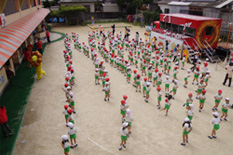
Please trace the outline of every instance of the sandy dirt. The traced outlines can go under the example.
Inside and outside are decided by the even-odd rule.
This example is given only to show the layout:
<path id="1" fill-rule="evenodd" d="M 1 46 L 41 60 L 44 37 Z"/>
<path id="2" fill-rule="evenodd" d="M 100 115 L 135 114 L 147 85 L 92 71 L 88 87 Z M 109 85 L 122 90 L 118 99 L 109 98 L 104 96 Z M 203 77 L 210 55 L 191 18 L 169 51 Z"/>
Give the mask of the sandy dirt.
<path id="1" fill-rule="evenodd" d="M 189 135 L 189 144 L 184 147 L 179 144 L 182 142 L 182 125 L 183 121 L 186 116 L 186 111 L 183 105 L 189 92 L 195 94 L 196 85 L 191 85 L 191 81 L 193 74 L 189 80 L 189 84 L 187 89 L 183 88 L 185 71 L 179 70 L 178 76 L 179 86 L 175 100 L 173 101 L 167 117 L 165 117 L 165 111 L 159 111 L 156 106 L 157 102 L 157 92 L 154 86 L 150 93 L 149 103 L 145 103 L 142 93 L 136 93 L 134 87 L 126 82 L 126 78 L 116 69 L 112 67 L 107 63 L 104 64 L 109 73 L 111 85 L 111 95 L 110 102 L 105 102 L 102 87 L 94 85 L 94 66 L 91 60 L 86 57 L 83 53 L 73 50 L 73 62 L 75 69 L 76 83 L 73 89 L 76 104 L 75 127 L 78 129 L 77 136 L 78 147 L 70 151 L 70 155 L 81 154 L 79 155 L 128 154 L 136 155 L 147 154 L 198 154 L 202 155 L 211 154 L 231 154 L 233 150 L 233 111 L 229 109 L 228 122 L 223 121 L 220 125 L 220 130 L 217 131 L 217 139 L 211 140 L 207 137 L 211 132 L 213 125 L 211 124 L 212 116 L 212 108 L 214 104 L 214 96 L 219 89 L 223 89 L 223 97 L 230 97 L 233 104 L 233 88 L 221 85 L 225 76 L 225 71 L 222 67 L 218 66 L 215 72 L 215 64 L 210 64 L 209 67 L 212 77 L 207 88 L 207 98 L 204 109 L 200 114 L 198 111 L 199 101 L 194 99 L 194 108 L 193 130 Z M 43 68 L 47 74 L 40 80 L 35 82 L 29 101 L 22 127 L 14 151 L 14 155 L 40 155 L 45 154 L 54 155 L 63 154 L 63 150 L 60 145 L 61 141 L 61 135 L 67 134 L 68 128 L 65 127 L 65 120 L 62 112 L 66 103 L 64 93 L 61 89 L 64 84 L 65 68 L 64 59 L 62 51 L 64 48 L 63 41 L 60 41 L 47 45 L 43 59 Z M 127 148 L 120 151 L 118 149 L 120 142 L 121 115 L 120 114 L 120 101 L 124 94 L 129 96 L 128 103 L 133 114 L 132 133 L 128 139 L 127 144 Z M 74 26 L 68 27 L 57 27 L 52 30 L 65 33 L 78 32 L 80 37 L 80 41 L 87 43 L 87 32 L 92 30 L 88 27 Z M 145 30 L 144 28 L 133 26 L 130 38 L 134 37 L 137 30 L 143 39 Z M 164 106 L 164 84 L 162 86 L 163 98 L 162 106 Z M 191 64 L 186 64 L 185 69 L 190 68 Z M 123 31 L 124 29 L 117 28 L 116 32 Z M 27 140 L 27 143 L 21 144 L 22 140 Z M 219 107 L 218 113 L 222 114 Z M 163 80 L 166 78 L 163 74 Z"/>

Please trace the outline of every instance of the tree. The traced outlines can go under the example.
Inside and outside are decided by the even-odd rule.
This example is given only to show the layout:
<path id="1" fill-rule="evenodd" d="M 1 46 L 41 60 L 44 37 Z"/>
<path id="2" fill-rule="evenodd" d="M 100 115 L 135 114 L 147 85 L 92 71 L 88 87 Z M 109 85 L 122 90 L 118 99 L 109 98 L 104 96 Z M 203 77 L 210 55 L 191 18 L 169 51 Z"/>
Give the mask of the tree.
<path id="1" fill-rule="evenodd" d="M 50 8 L 51 7 L 51 3 L 47 0 L 45 1 L 42 2 L 42 3 L 45 9 L 46 8 Z"/>

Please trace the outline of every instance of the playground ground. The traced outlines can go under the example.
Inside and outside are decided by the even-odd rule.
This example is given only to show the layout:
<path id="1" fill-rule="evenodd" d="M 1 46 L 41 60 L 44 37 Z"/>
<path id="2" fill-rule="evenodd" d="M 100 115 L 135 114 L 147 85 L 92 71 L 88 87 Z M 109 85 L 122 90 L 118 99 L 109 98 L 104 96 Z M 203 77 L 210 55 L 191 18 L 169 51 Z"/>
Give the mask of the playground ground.
<path id="1" fill-rule="evenodd" d="M 76 77 L 76 83 L 73 89 L 77 113 L 74 117 L 77 130 L 77 137 L 78 147 L 70 151 L 70 155 L 82 154 L 83 155 L 91 155 L 96 154 L 101 155 L 106 154 L 130 154 L 135 155 L 148 154 L 197 154 L 201 155 L 212 154 L 231 154 L 233 142 L 233 110 L 229 110 L 228 121 L 223 121 L 220 125 L 220 129 L 217 133 L 217 139 L 211 140 L 207 137 L 211 132 L 213 125 L 211 124 L 212 116 L 212 108 L 214 104 L 214 96 L 220 88 L 223 90 L 223 97 L 231 97 L 231 103 L 233 103 L 233 87 L 228 87 L 221 85 L 225 76 L 225 71 L 221 66 L 217 66 L 217 72 L 215 64 L 210 64 L 209 67 L 212 77 L 207 88 L 207 98 L 204 109 L 200 114 L 198 111 L 199 101 L 194 99 L 194 109 L 193 130 L 189 135 L 189 144 L 184 147 L 179 144 L 182 142 L 182 126 L 183 120 L 186 116 L 186 110 L 182 106 L 189 92 L 195 93 L 196 85 L 191 85 L 191 77 L 187 90 L 183 86 L 183 79 L 186 71 L 180 70 L 178 74 L 179 86 L 178 90 L 167 117 L 165 117 L 165 111 L 161 111 L 157 110 L 157 92 L 155 86 L 151 89 L 149 103 L 145 103 L 142 93 L 136 93 L 135 89 L 132 85 L 127 83 L 125 77 L 116 69 L 105 63 L 106 70 L 109 72 L 111 87 L 111 95 L 110 102 L 105 102 L 102 87 L 94 85 L 94 66 L 91 60 L 86 57 L 83 53 L 73 50 L 73 61 Z M 24 119 L 16 144 L 13 155 L 20 155 L 31 154 L 38 155 L 45 154 L 54 155 L 63 154 L 63 150 L 60 145 L 61 141 L 61 135 L 67 134 L 68 128 L 65 127 L 65 121 L 62 112 L 66 103 L 64 93 L 61 88 L 64 86 L 64 78 L 66 71 L 62 50 L 64 49 L 63 40 L 46 45 L 43 59 L 43 68 L 46 72 L 46 76 L 34 84 L 26 111 Z M 127 148 L 119 152 L 121 122 L 120 107 L 120 101 L 123 95 L 129 95 L 128 103 L 133 114 L 132 133 L 128 139 L 127 144 Z M 80 42 L 87 42 L 87 35 L 88 31 L 93 31 L 87 26 L 72 26 L 68 27 L 55 27 L 53 31 L 68 33 L 75 32 L 79 33 Z M 145 29 L 133 25 L 130 32 L 130 38 L 135 37 L 135 32 L 138 31 L 141 37 L 144 38 Z M 121 29 L 124 34 L 124 28 L 116 28 L 117 34 Z M 186 64 L 185 69 L 190 68 L 191 64 Z M 164 94 L 164 85 L 162 85 L 162 91 Z M 163 75 L 163 81 L 166 76 Z"/>

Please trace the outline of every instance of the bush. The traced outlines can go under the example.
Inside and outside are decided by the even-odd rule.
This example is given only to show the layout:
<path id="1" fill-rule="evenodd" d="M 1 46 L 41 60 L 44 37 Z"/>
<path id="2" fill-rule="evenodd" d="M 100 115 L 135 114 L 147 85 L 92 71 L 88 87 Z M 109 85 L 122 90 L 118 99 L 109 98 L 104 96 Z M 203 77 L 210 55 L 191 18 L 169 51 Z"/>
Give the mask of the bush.
<path id="1" fill-rule="evenodd" d="M 59 11 L 59 15 L 62 17 L 66 17 L 71 16 L 76 13 L 82 12 L 86 12 L 87 10 L 84 6 L 80 5 L 74 5 L 72 6 L 60 6 Z"/>
<path id="2" fill-rule="evenodd" d="M 159 20 L 160 16 L 160 13 L 156 12 L 143 11 L 145 12 L 143 12 L 144 20 L 145 24 L 149 25 L 155 21 Z"/>

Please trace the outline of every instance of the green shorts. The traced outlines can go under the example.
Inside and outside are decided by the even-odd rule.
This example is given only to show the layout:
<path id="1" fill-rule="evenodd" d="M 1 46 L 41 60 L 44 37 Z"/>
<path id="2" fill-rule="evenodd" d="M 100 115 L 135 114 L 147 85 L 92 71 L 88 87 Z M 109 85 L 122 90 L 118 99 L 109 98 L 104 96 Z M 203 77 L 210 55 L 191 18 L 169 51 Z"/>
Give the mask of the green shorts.
<path id="1" fill-rule="evenodd" d="M 167 65 L 164 65 L 164 68 L 167 68 Z"/>
<path id="2" fill-rule="evenodd" d="M 200 93 L 202 92 L 202 89 L 198 89 L 197 92 Z"/>
<path id="3" fill-rule="evenodd" d="M 198 78 L 199 75 L 195 74 L 194 73 L 194 78 Z"/>
<path id="4" fill-rule="evenodd" d="M 121 114 L 124 115 L 126 114 L 126 111 L 121 110 Z"/>
<path id="5" fill-rule="evenodd" d="M 165 84 L 165 88 L 169 88 L 170 85 L 169 84 Z"/>
<path id="6" fill-rule="evenodd" d="M 159 80 L 157 84 L 160 85 L 163 83 L 160 81 Z"/>
<path id="7" fill-rule="evenodd" d="M 170 105 L 166 104 L 165 105 L 165 109 L 169 110 L 170 109 Z"/>
<path id="8" fill-rule="evenodd" d="M 140 85 L 140 82 L 136 82 L 136 85 Z"/>
<path id="9" fill-rule="evenodd" d="M 189 131 L 183 131 L 183 135 L 188 135 L 189 133 Z"/>
<path id="10" fill-rule="evenodd" d="M 105 81 L 102 81 L 102 85 L 105 85 Z"/>
<path id="11" fill-rule="evenodd" d="M 105 91 L 105 94 L 108 95 L 110 93 L 107 91 Z"/>
<path id="12" fill-rule="evenodd" d="M 202 104 L 206 103 L 205 102 L 205 100 L 201 99 L 198 101 Z"/>
<path id="13" fill-rule="evenodd" d="M 98 79 L 100 77 L 96 76 L 95 75 L 95 79 Z"/>
<path id="14" fill-rule="evenodd" d="M 146 91 L 146 87 L 143 87 L 143 90 Z"/>
<path id="15" fill-rule="evenodd" d="M 158 97 L 158 101 L 161 101 L 162 99 L 162 97 Z"/>
<path id="16" fill-rule="evenodd" d="M 126 121 L 129 125 L 130 128 L 132 125 L 132 123 L 127 121 Z"/>
<path id="17" fill-rule="evenodd" d="M 127 74 L 128 77 L 131 77 L 131 74 Z"/>
<path id="18" fill-rule="evenodd" d="M 70 135 L 70 139 L 72 139 L 76 138 L 76 134 L 72 134 L 74 135 Z"/>
<path id="19" fill-rule="evenodd" d="M 160 60 L 160 63 L 163 63 L 163 60 Z"/>
<path id="20" fill-rule="evenodd" d="M 178 90 L 173 88 L 172 91 L 174 92 L 178 92 L 176 91 Z"/>
<path id="21" fill-rule="evenodd" d="M 186 77 L 184 79 L 186 82 L 188 78 Z"/>
<path id="22" fill-rule="evenodd" d="M 70 146 L 69 146 L 63 150 L 65 151 L 63 152 L 69 152 L 70 150 Z"/>
<path id="23" fill-rule="evenodd" d="M 148 76 L 152 76 L 152 73 L 148 73 Z"/>
<path id="24" fill-rule="evenodd" d="M 65 115 L 65 119 L 67 119 L 69 116 L 70 115 Z"/>
<path id="25" fill-rule="evenodd" d="M 147 91 L 145 91 L 146 95 L 149 95 L 149 91 L 145 90 Z"/>
<path id="26" fill-rule="evenodd" d="M 121 140 L 123 141 L 127 141 L 127 136 L 121 136 Z"/>
<path id="27" fill-rule="evenodd" d="M 141 68 L 144 70 L 147 68 L 144 66 Z"/>
<path id="28" fill-rule="evenodd" d="M 159 63 L 156 63 L 156 66 L 159 66 Z"/>
<path id="29" fill-rule="evenodd" d="M 220 100 L 215 99 L 215 103 L 219 104 L 220 102 Z"/>
<path id="30" fill-rule="evenodd" d="M 214 125 L 213 129 L 216 130 L 217 130 L 221 127 L 220 126 L 219 124 L 214 124 Z"/>
<path id="31" fill-rule="evenodd" d="M 208 82 L 209 79 L 205 79 L 205 82 Z"/>
<path id="32" fill-rule="evenodd" d="M 103 74 L 103 71 L 101 69 L 99 73 L 102 74 Z"/>
<path id="33" fill-rule="evenodd" d="M 228 109 L 226 109 L 222 108 L 222 112 L 225 113 L 229 112 L 228 111 Z"/>
<path id="34" fill-rule="evenodd" d="M 75 104 L 75 102 L 70 102 L 70 106 L 74 106 Z"/>
<path id="35" fill-rule="evenodd" d="M 134 77 L 134 80 L 136 80 L 136 77 Z"/>
<path id="36" fill-rule="evenodd" d="M 68 121 L 74 124 L 74 120 L 70 120 L 72 121 Z"/>
<path id="37" fill-rule="evenodd" d="M 173 74 L 173 76 L 175 79 L 177 75 L 175 74 Z"/>
<path id="38" fill-rule="evenodd" d="M 189 120 L 191 121 L 193 117 L 194 116 L 188 116 Z"/>
<path id="39" fill-rule="evenodd" d="M 169 66 L 168 68 L 170 71 L 171 67 L 171 66 Z"/>
<path id="40" fill-rule="evenodd" d="M 157 79 L 157 77 L 154 77 L 153 80 L 156 81 Z"/>
<path id="41" fill-rule="evenodd" d="M 95 64 L 96 69 L 98 66 L 98 64 Z"/>

